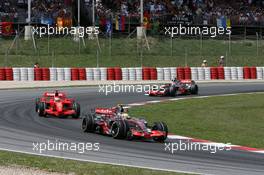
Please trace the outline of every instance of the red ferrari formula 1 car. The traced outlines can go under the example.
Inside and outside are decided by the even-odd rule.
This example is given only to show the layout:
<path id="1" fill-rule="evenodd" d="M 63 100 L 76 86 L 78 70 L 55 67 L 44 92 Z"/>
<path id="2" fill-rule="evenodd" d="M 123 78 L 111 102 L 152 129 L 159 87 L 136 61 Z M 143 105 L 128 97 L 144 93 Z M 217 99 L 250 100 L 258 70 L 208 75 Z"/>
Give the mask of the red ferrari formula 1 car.
<path id="1" fill-rule="evenodd" d="M 173 97 L 179 95 L 197 95 L 198 93 L 198 85 L 194 82 L 196 81 L 190 80 L 176 80 L 176 79 L 171 82 L 171 83 L 163 85 L 158 89 L 150 90 L 147 94 L 147 95 L 152 96 L 169 96 Z"/>
<path id="2" fill-rule="evenodd" d="M 79 118 L 80 116 L 80 105 L 70 98 L 67 98 L 65 93 L 62 93 L 57 91 L 55 92 L 45 92 L 41 98 L 37 98 L 36 101 L 36 112 L 40 115 L 38 116 L 44 117 L 48 115 L 52 116 L 61 117 L 71 116 L 74 118 Z"/>
<path id="3" fill-rule="evenodd" d="M 84 132 L 97 133 L 105 135 L 109 135 L 116 139 L 126 139 L 130 140 L 137 139 L 151 139 L 158 142 L 163 142 L 167 137 L 168 133 L 168 129 L 167 125 L 163 122 L 155 122 L 153 126 L 149 126 L 146 120 L 138 118 L 129 117 L 127 113 L 123 112 L 124 113 L 117 113 L 118 108 L 96 108 L 94 113 L 90 113 L 83 118 L 82 129 Z"/>

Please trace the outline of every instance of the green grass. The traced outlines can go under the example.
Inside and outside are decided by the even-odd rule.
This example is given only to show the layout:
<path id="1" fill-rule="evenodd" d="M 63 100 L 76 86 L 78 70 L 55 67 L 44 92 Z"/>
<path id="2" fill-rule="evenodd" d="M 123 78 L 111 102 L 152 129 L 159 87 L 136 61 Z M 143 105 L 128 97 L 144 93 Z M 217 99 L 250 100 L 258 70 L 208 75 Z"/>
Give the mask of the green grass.
<path id="1" fill-rule="evenodd" d="M 169 128 L 169 132 L 175 133 L 175 134 L 225 143 L 230 143 L 234 144 L 259 148 L 264 148 L 264 98 L 264 94 L 256 94 L 252 95 L 245 95 L 222 97 L 212 97 L 204 99 L 189 99 L 175 102 L 171 102 L 149 105 L 142 107 L 136 107 L 131 109 L 130 112 L 132 116 L 145 116 L 150 122 L 159 121 L 161 120 L 167 123 Z"/>
<path id="2" fill-rule="evenodd" d="M 150 52 L 144 47 L 137 47 L 137 39 L 117 38 L 112 39 L 111 50 L 109 39 L 103 38 L 99 39 L 100 45 L 102 49 L 98 54 L 99 66 L 141 66 L 141 60 L 140 56 L 141 48 L 143 48 L 143 58 L 142 60 L 143 66 L 185 66 L 186 64 L 190 66 L 200 66 L 203 59 L 207 59 L 210 66 L 217 66 L 217 59 L 222 55 L 227 55 L 226 61 L 228 66 L 242 66 L 247 65 L 251 66 L 258 65 L 264 65 L 264 42 L 260 39 L 258 46 L 258 55 L 257 52 L 257 42 L 253 40 L 234 40 L 231 44 L 231 52 L 229 52 L 229 45 L 227 40 L 221 40 L 211 39 L 203 40 L 202 45 L 199 39 L 183 39 L 175 38 L 171 43 L 170 39 L 162 37 L 149 37 L 148 39 L 150 47 Z M 48 38 L 37 38 L 36 42 L 38 50 L 35 52 L 31 41 L 25 41 L 21 37 L 10 51 L 7 57 L 6 55 L 6 51 L 10 46 L 13 40 L 9 39 L 0 39 L 0 66 L 32 66 L 36 61 L 40 63 L 41 66 L 46 66 L 69 67 L 73 66 L 84 67 L 91 67 L 97 65 L 97 44 L 96 40 L 91 40 L 85 39 L 86 47 L 81 44 L 79 55 L 79 44 L 72 41 L 70 37 L 59 38 L 51 37 L 49 40 L 50 45 L 48 49 Z"/>
<path id="3" fill-rule="evenodd" d="M 149 175 L 183 175 L 178 173 L 159 171 L 150 170 L 137 168 L 133 168 L 127 167 L 102 164 L 90 163 L 77 161 L 54 158 L 35 156 L 25 154 L 9 152 L 4 151 L 0 151 L 0 166 L 16 166 L 31 167 L 52 172 L 69 173 L 73 173 L 77 175 L 124 175 L 122 174 L 131 175 L 142 175 L 140 174 Z"/>

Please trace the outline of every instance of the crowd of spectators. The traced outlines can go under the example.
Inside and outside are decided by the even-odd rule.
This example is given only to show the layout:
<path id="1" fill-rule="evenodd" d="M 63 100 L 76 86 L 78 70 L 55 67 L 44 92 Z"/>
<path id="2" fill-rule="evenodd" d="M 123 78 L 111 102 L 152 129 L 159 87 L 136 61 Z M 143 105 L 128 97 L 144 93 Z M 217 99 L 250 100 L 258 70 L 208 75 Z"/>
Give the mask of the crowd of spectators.
<path id="1" fill-rule="evenodd" d="M 57 17 L 62 16 L 71 16 L 72 10 L 72 4 L 73 0 L 32 0 L 31 3 L 31 10 L 32 22 L 38 22 L 43 18 L 51 18 L 55 20 Z M 16 18 L 19 16 L 23 17 L 25 21 L 26 20 L 28 8 L 28 0 L 1 0 L 0 3 L 0 13 L 1 17 L 8 16 L 9 18 L 11 17 Z"/>
<path id="2" fill-rule="evenodd" d="M 140 0 L 102 0 L 98 2 L 100 2 L 105 5 L 109 10 L 110 8 L 112 12 L 118 12 L 125 16 L 132 15 L 139 15 L 140 11 Z M 166 2 L 163 0 L 144 0 L 144 11 L 149 11 L 151 14 L 156 15 L 160 15 L 165 14 L 167 10 L 166 7 Z"/>
<path id="3" fill-rule="evenodd" d="M 1 21 L 8 20 L 10 21 L 11 20 L 15 21 L 17 19 L 18 15 L 17 9 L 16 7 L 16 3 L 15 5 L 12 1 L 8 0 L 1 0 L 0 3 L 0 19 Z"/>
<path id="4" fill-rule="evenodd" d="M 70 2 L 63 0 L 33 0 L 32 3 L 32 14 L 33 20 L 37 22 L 39 20 L 43 18 L 50 18 L 55 20 L 57 17 L 70 16 L 72 11 L 70 11 L 72 10 L 66 7 L 71 4 L 70 3 Z"/>
<path id="5" fill-rule="evenodd" d="M 264 0 L 191 0 L 144 0 L 144 11 L 149 13 L 152 18 L 168 16 L 176 16 L 176 19 L 187 17 L 192 23 L 199 24 L 216 24 L 216 19 L 222 17 L 230 19 L 232 25 L 264 25 Z M 56 17 L 65 15 L 70 16 L 72 11 L 71 7 L 72 7 L 74 0 L 32 0 L 32 19 L 36 21 L 42 18 L 51 18 L 55 19 Z M 140 0 L 95 0 L 97 16 L 104 17 L 117 13 L 126 16 L 139 16 L 140 12 Z M 24 9 L 24 12 L 27 13 L 27 0 L 0 0 L 0 16 L 4 17 L 8 16 L 9 18 L 16 19 L 20 14 L 19 8 Z M 87 6 L 92 6 L 92 0 L 83 0 Z"/>
<path id="6" fill-rule="evenodd" d="M 191 13 L 194 18 L 196 23 L 202 23 L 215 24 L 217 18 L 224 17 L 230 19 L 231 23 L 235 25 L 255 25 L 264 24 L 264 0 L 238 0 L 234 1 L 226 0 L 172 0 L 171 2 L 175 9 L 174 13 L 178 15 L 189 13 Z"/>
<path id="7" fill-rule="evenodd" d="M 170 15 L 190 19 L 193 23 L 200 24 L 216 24 L 216 19 L 222 17 L 230 19 L 232 25 L 264 25 L 264 0 L 200 0 L 144 0 L 144 11 L 148 11 L 152 16 L 161 16 Z M 101 16 L 108 15 L 110 12 L 119 13 L 126 16 L 134 16 L 139 15 L 140 11 L 140 0 L 100 0 L 96 2 L 100 7 L 98 11 L 100 17 Z"/>

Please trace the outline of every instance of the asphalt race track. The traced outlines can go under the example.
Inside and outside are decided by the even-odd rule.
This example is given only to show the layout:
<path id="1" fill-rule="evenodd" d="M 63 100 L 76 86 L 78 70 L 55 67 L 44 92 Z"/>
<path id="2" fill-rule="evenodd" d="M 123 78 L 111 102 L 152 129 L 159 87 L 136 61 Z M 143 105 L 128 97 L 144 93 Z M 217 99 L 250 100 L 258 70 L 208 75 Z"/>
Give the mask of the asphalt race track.
<path id="1" fill-rule="evenodd" d="M 36 153 L 33 149 L 32 144 L 38 142 L 47 142 L 47 140 L 65 142 L 96 142 L 100 143 L 100 151 L 88 151 L 82 154 L 76 152 L 62 151 L 54 151 L 44 152 L 44 154 L 94 161 L 106 162 L 120 164 L 168 170 L 206 174 L 249 174 L 253 175 L 258 174 L 264 175 L 264 154 L 251 153 L 240 151 L 223 151 L 213 154 L 203 151 L 197 151 L 179 152 L 172 154 L 164 151 L 164 144 L 158 143 L 136 141 L 116 140 L 110 137 L 93 134 L 83 133 L 80 128 L 81 124 L 81 120 L 54 118 L 40 118 L 35 112 L 34 99 L 39 96 L 45 91 L 54 89 L 27 89 L 22 90 L 4 90 L 0 91 L 0 148 L 21 151 Z M 165 99 L 160 97 L 157 98 L 144 96 L 143 94 L 129 93 L 111 94 L 107 96 L 98 92 L 98 87 L 84 87 L 80 88 L 67 88 L 63 90 L 76 99 L 80 104 L 84 113 L 95 107 L 110 107 L 120 103 L 132 103 L 141 102 L 149 100 Z M 264 91 L 264 84 L 256 83 L 233 83 L 223 84 L 200 84 L 200 95 L 211 95 L 250 92 Z M 172 142 L 177 142 L 177 139 Z"/>

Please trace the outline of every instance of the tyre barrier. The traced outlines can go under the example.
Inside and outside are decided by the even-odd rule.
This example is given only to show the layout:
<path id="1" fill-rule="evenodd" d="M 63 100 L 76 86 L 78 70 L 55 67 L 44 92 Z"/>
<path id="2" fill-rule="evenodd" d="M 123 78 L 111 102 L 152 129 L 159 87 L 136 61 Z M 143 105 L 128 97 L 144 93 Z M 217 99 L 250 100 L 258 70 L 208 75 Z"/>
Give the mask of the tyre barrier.
<path id="1" fill-rule="evenodd" d="M 89 82 L 90 81 L 94 80 L 93 68 L 87 68 L 85 69 L 86 71 L 86 78 Z"/>
<path id="2" fill-rule="evenodd" d="M 42 68 L 42 80 L 45 81 L 50 81 L 50 69 L 48 68 Z"/>
<path id="3" fill-rule="evenodd" d="M 183 67 L 178 67 L 177 70 L 177 79 L 182 80 L 186 79 L 185 78 L 185 72 Z"/>
<path id="4" fill-rule="evenodd" d="M 101 73 L 100 68 L 93 68 L 93 79 L 99 81 L 97 80 L 101 80 Z"/>
<path id="5" fill-rule="evenodd" d="M 231 80 L 231 68 L 229 67 L 224 67 L 224 70 L 225 80 Z"/>
<path id="6" fill-rule="evenodd" d="M 107 68 L 103 67 L 105 68 L 100 68 L 100 80 L 105 81 L 107 80 Z"/>
<path id="7" fill-rule="evenodd" d="M 115 67 L 114 70 L 115 76 L 115 80 L 122 80 L 122 69 L 119 67 Z"/>
<path id="8" fill-rule="evenodd" d="M 129 80 L 135 81 L 136 79 L 136 69 L 134 68 L 128 68 L 129 72 Z"/>
<path id="9" fill-rule="evenodd" d="M 219 81 L 220 80 L 224 80 L 225 78 L 225 74 L 224 67 L 219 67 L 217 68 L 218 76 Z"/>
<path id="10" fill-rule="evenodd" d="M 177 76 L 177 68 L 176 67 L 172 67 L 170 68 L 171 74 L 171 80 L 176 78 Z"/>
<path id="11" fill-rule="evenodd" d="M 212 67 L 210 68 L 211 74 L 211 79 L 213 80 L 217 80 L 219 78 L 218 73 L 218 68 L 216 67 Z"/>
<path id="12" fill-rule="evenodd" d="M 185 67 L 184 70 L 184 79 L 186 79 L 190 80 L 191 78 L 191 68 L 189 67 Z"/>
<path id="13" fill-rule="evenodd" d="M 251 79 L 257 79 L 257 72 L 256 67 L 251 67 L 250 70 L 250 75 Z"/>
<path id="14" fill-rule="evenodd" d="M 244 79 L 251 79 L 251 75 L 250 68 L 248 67 L 244 67 L 243 70 L 244 75 Z"/>
<path id="15" fill-rule="evenodd" d="M 28 68 L 20 68 L 21 77 L 21 81 L 28 81 Z"/>
<path id="16" fill-rule="evenodd" d="M 157 80 L 157 69 L 155 68 L 150 68 L 150 79 L 153 80 Z"/>
<path id="17" fill-rule="evenodd" d="M 20 68 L 13 68 L 13 80 L 16 81 L 20 81 Z"/>
<path id="18" fill-rule="evenodd" d="M 86 80 L 87 79 L 86 76 L 86 72 L 85 68 L 80 68 L 78 69 L 79 75 L 79 80 Z"/>
<path id="19" fill-rule="evenodd" d="M 243 67 L 237 67 L 238 80 L 243 80 L 244 75 L 243 72 Z"/>
<path id="20" fill-rule="evenodd" d="M 237 67 L 231 67 L 231 80 L 238 80 L 238 76 Z"/>
<path id="21" fill-rule="evenodd" d="M 129 69 L 127 68 L 123 68 L 121 69 L 122 71 L 122 80 L 126 81 L 129 80 Z"/>
<path id="22" fill-rule="evenodd" d="M 57 69 L 55 68 L 49 68 L 50 76 L 50 81 L 57 81 Z"/>
<path id="23" fill-rule="evenodd" d="M 198 67 L 198 80 L 205 80 L 205 69 L 201 67 Z"/>
<path id="24" fill-rule="evenodd" d="M 34 68 L 28 68 L 28 81 L 34 81 L 35 80 L 34 73 Z M 41 71 L 41 76 L 42 76 L 42 72 Z M 42 77 L 41 78 L 42 81 Z"/>
<path id="25" fill-rule="evenodd" d="M 6 80 L 6 77 L 5 68 L 0 68 L 0 81 Z"/>
<path id="26" fill-rule="evenodd" d="M 64 68 L 57 68 L 57 81 L 64 81 Z"/>
<path id="27" fill-rule="evenodd" d="M 64 80 L 67 81 L 71 81 L 71 68 L 64 68 Z"/>
<path id="28" fill-rule="evenodd" d="M 208 67 L 203 68 L 204 70 L 204 80 L 208 80 L 206 81 L 211 80 L 211 69 Z"/>
<path id="29" fill-rule="evenodd" d="M 198 81 L 198 68 L 196 67 L 191 67 L 191 79 L 196 81 L 197 79 Z"/>
<path id="30" fill-rule="evenodd" d="M 42 69 L 40 68 L 34 68 L 34 79 L 35 81 L 39 81 L 43 80 L 42 77 Z"/>
<path id="31" fill-rule="evenodd" d="M 6 75 L 5 79 L 8 81 L 13 81 L 13 69 L 11 68 L 5 68 L 5 77 Z"/>
<path id="32" fill-rule="evenodd" d="M 251 67 L 245 66 L 247 67 L 177 67 L 170 67 L 160 68 L 149 67 L 123 68 L 118 67 L 106 68 L 28 68 L 24 67 L 20 68 L 0 68 L 0 81 L 88 81 L 99 80 L 103 81 L 110 80 L 125 80 L 130 81 L 153 80 L 163 80 L 170 81 L 176 77 L 181 80 L 185 79 L 200 80 L 236 80 L 253 79 L 264 80 L 264 67 Z"/>
<path id="33" fill-rule="evenodd" d="M 163 68 L 156 68 L 157 70 L 157 80 L 164 80 L 164 72 Z"/>
<path id="34" fill-rule="evenodd" d="M 171 80 L 171 69 L 167 67 L 163 69 L 164 71 L 164 80 L 169 80 L 167 81 Z"/>
<path id="35" fill-rule="evenodd" d="M 77 68 L 71 68 L 71 79 L 72 81 L 76 81 L 79 80 L 79 69 Z"/>
<path id="36" fill-rule="evenodd" d="M 143 81 L 144 80 L 150 80 L 151 78 L 150 73 L 150 69 L 152 69 L 148 67 L 144 67 L 142 70 Z"/>
<path id="37" fill-rule="evenodd" d="M 258 80 L 262 80 L 263 78 L 263 72 L 264 74 L 263 69 L 262 67 L 258 67 L 256 68 L 257 72 L 257 78 Z"/>
<path id="38" fill-rule="evenodd" d="M 115 80 L 115 73 L 114 68 L 107 68 L 107 80 Z"/>
<path id="39" fill-rule="evenodd" d="M 136 70 L 136 79 L 137 81 L 141 81 L 142 79 L 142 68 L 141 67 L 137 67 Z"/>

